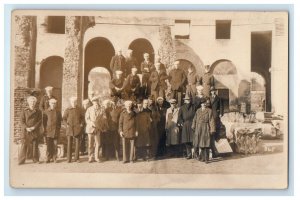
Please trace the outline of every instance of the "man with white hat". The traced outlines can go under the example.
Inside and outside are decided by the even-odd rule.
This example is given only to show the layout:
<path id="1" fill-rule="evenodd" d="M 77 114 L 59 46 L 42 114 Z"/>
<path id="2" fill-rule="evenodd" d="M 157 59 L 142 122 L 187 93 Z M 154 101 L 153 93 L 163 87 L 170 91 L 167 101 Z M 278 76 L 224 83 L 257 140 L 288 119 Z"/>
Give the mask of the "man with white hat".
<path id="1" fill-rule="evenodd" d="M 124 81 L 125 81 L 122 75 L 123 75 L 123 72 L 119 70 L 118 69 L 115 73 L 115 77 L 110 81 L 109 86 L 111 90 L 111 96 L 116 96 L 120 98 L 122 98 L 122 96 Z"/>
<path id="2" fill-rule="evenodd" d="M 55 99 L 50 99 L 49 102 L 49 107 L 44 113 L 44 120 L 45 132 L 47 148 L 47 159 L 46 163 L 49 163 L 52 158 L 54 162 L 56 162 L 57 152 L 57 142 L 59 138 L 62 118 L 61 113 L 61 112 L 56 109 L 57 104 L 57 100 Z"/>
<path id="3" fill-rule="evenodd" d="M 124 77 L 126 77 L 131 73 L 131 69 L 134 67 L 137 67 L 138 66 L 138 62 L 136 58 L 133 55 L 133 51 L 132 49 L 128 49 L 127 51 L 127 55 L 125 59 L 126 61 L 126 72 Z"/>
<path id="4" fill-rule="evenodd" d="M 43 111 L 47 110 L 49 107 L 49 100 L 51 99 L 55 99 L 57 98 L 53 96 L 53 88 L 52 86 L 48 86 L 46 87 L 45 88 L 45 95 L 41 98 L 39 106 L 39 108 L 42 112 Z"/>
<path id="5" fill-rule="evenodd" d="M 119 133 L 122 139 L 123 149 L 123 163 L 128 163 L 129 161 L 133 163 L 135 159 L 135 141 L 137 136 L 138 136 L 136 120 L 136 114 L 132 109 L 133 102 L 131 101 L 126 101 L 124 102 L 125 110 L 121 113 L 119 121 Z"/>
<path id="6" fill-rule="evenodd" d="M 64 113 L 63 117 L 63 121 L 65 125 L 66 129 L 66 134 L 68 142 L 67 153 L 67 159 L 68 163 L 71 163 L 72 159 L 72 150 L 73 138 L 75 141 L 75 161 L 79 163 L 80 162 L 79 157 L 79 148 L 82 131 L 84 124 L 84 117 L 80 108 L 77 104 L 77 97 L 72 97 L 69 99 L 70 103 L 70 107 L 67 108 Z"/>
<path id="7" fill-rule="evenodd" d="M 37 101 L 36 97 L 32 96 L 28 96 L 27 101 L 28 107 L 23 110 L 21 114 L 21 123 L 22 131 L 20 135 L 21 143 L 20 154 L 19 152 L 18 159 L 18 164 L 24 164 L 26 160 L 26 155 L 30 145 L 32 145 L 32 154 L 33 162 L 35 163 L 39 161 L 38 148 L 38 138 L 40 135 L 40 129 L 42 116 L 42 112 L 35 107 Z"/>
<path id="8" fill-rule="evenodd" d="M 118 70 L 122 71 L 124 74 L 126 66 L 126 62 L 125 58 L 122 54 L 122 52 L 121 48 L 118 48 L 117 53 L 116 55 L 112 57 L 110 64 L 110 68 L 113 73 L 114 73 Z"/>
<path id="9" fill-rule="evenodd" d="M 186 80 L 186 76 L 184 71 L 183 70 L 179 68 L 179 61 L 175 61 L 174 64 L 174 68 L 170 71 L 169 76 L 169 80 L 171 87 L 171 98 L 172 98 L 176 99 L 179 106 L 181 106 L 181 101 L 182 95 L 184 88 Z"/>
<path id="10" fill-rule="evenodd" d="M 131 73 L 126 79 L 123 87 L 126 97 L 126 99 L 136 100 L 139 95 L 139 91 L 141 84 L 140 80 L 137 74 L 137 68 L 132 68 Z"/>

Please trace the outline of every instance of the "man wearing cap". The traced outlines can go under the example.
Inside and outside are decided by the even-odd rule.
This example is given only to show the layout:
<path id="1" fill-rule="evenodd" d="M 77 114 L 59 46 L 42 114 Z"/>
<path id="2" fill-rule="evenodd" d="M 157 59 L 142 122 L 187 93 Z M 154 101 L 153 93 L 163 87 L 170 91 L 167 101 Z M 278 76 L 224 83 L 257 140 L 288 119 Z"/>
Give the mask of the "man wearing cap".
<path id="1" fill-rule="evenodd" d="M 52 158 L 54 162 L 56 162 L 57 154 L 57 145 L 60 133 L 61 124 L 62 118 L 61 112 L 56 109 L 57 105 L 57 100 L 55 99 L 50 99 L 49 102 L 49 107 L 44 113 L 44 119 L 43 124 L 44 122 L 46 140 L 47 148 L 47 159 L 46 163 L 49 163 Z"/>
<path id="2" fill-rule="evenodd" d="M 223 103 L 222 100 L 216 93 L 217 90 L 213 87 L 212 86 L 210 90 L 211 94 L 211 95 L 209 99 L 210 105 L 215 123 L 216 129 L 216 131 L 214 135 L 212 135 L 211 145 L 212 149 L 212 156 L 215 157 L 217 152 L 215 146 L 215 140 L 218 140 L 221 126 L 221 120 L 220 120 L 224 113 Z"/>
<path id="3" fill-rule="evenodd" d="M 75 161 L 79 163 L 80 162 L 79 157 L 79 148 L 82 131 L 82 129 L 84 125 L 84 114 L 83 116 L 82 111 L 79 106 L 78 108 L 77 101 L 77 97 L 72 97 L 68 100 L 70 100 L 70 107 L 67 108 L 64 113 L 63 117 L 63 121 L 66 128 L 66 134 L 68 142 L 67 149 L 67 162 L 71 164 L 72 158 L 72 148 L 73 140 L 75 140 Z"/>
<path id="4" fill-rule="evenodd" d="M 166 122 L 166 113 L 169 106 L 167 106 L 165 102 L 163 97 L 158 97 L 156 101 L 157 103 L 157 110 L 159 114 L 160 118 L 159 118 L 157 126 L 158 136 L 158 142 L 159 140 L 158 147 L 158 156 L 162 156 L 163 155 L 165 151 L 166 141 L 166 132 L 165 128 Z"/>
<path id="5" fill-rule="evenodd" d="M 137 74 L 137 68 L 132 68 L 131 73 L 126 79 L 123 86 L 126 97 L 126 99 L 136 100 L 135 99 L 139 96 L 139 91 L 141 84 L 140 80 Z"/>
<path id="6" fill-rule="evenodd" d="M 166 145 L 173 149 L 171 150 L 174 151 L 174 146 L 180 144 L 180 134 L 179 129 L 177 125 L 178 120 L 179 108 L 177 107 L 177 103 L 176 99 L 171 99 L 170 102 L 171 107 L 167 109 L 166 116 L 166 128 L 165 126 L 166 132 Z"/>
<path id="7" fill-rule="evenodd" d="M 190 98 L 187 94 L 184 99 L 184 105 L 180 107 L 178 117 L 178 122 L 177 122 L 179 127 L 182 127 L 181 142 L 181 143 L 185 145 L 185 149 L 187 154 L 186 157 L 186 159 L 191 159 L 192 157 L 192 151 L 191 153 L 193 138 L 193 132 L 191 126 L 192 126 L 192 122 L 196 112 L 196 108 L 192 103 Z"/>
<path id="8" fill-rule="evenodd" d="M 136 120 L 136 114 L 132 109 L 132 105 L 133 105 L 132 101 L 126 101 L 124 102 L 125 110 L 121 113 L 119 121 L 119 133 L 122 139 L 123 149 L 123 163 L 127 163 L 130 161 L 132 164 L 135 159 L 135 141 L 137 136 L 138 136 Z"/>
<path id="9" fill-rule="evenodd" d="M 101 139 L 101 135 L 102 129 L 101 125 L 102 123 L 102 119 L 101 114 L 102 116 L 104 111 L 100 108 L 99 102 L 99 98 L 95 97 L 91 100 L 93 105 L 87 109 L 85 116 L 86 126 L 86 132 L 88 135 L 88 146 L 89 162 L 92 163 L 94 158 L 96 162 L 100 162 L 99 155 L 99 151 L 101 147 L 102 149 Z"/>
<path id="10" fill-rule="evenodd" d="M 161 66 L 160 63 L 155 63 L 155 71 L 152 72 L 150 77 L 149 80 L 151 84 L 151 95 L 153 95 L 156 100 L 158 96 L 159 97 L 164 97 L 165 95 L 165 90 L 167 89 L 167 85 L 166 81 L 168 78 L 168 77 L 165 71 L 161 70 L 160 67 Z"/>
<path id="11" fill-rule="evenodd" d="M 199 81 L 200 83 L 203 87 L 203 93 L 206 98 L 209 98 L 210 96 L 210 88 L 214 86 L 214 77 L 210 71 L 210 65 L 206 65 L 204 66 L 205 72 L 202 76 Z"/>
<path id="12" fill-rule="evenodd" d="M 184 89 L 185 84 L 186 80 L 186 76 L 184 71 L 183 70 L 179 68 L 179 61 L 175 61 L 174 64 L 174 68 L 170 71 L 169 76 L 169 81 L 171 85 L 171 98 L 172 98 L 176 99 L 180 107 L 181 103 L 181 96 Z"/>
<path id="13" fill-rule="evenodd" d="M 199 76 L 192 65 L 190 67 L 189 65 L 188 71 L 187 78 L 186 95 L 187 93 L 190 97 L 194 98 L 195 97 L 197 93 L 196 86 L 200 84 L 200 78 Z"/>
<path id="14" fill-rule="evenodd" d="M 28 96 L 27 101 L 28 107 L 23 110 L 21 114 L 21 122 L 22 132 L 20 133 L 20 137 L 21 143 L 20 152 L 18 156 L 18 164 L 24 164 L 26 159 L 26 154 L 29 148 L 30 143 L 32 146 L 32 154 L 33 162 L 35 163 L 39 161 L 38 148 L 38 138 L 40 135 L 40 129 L 42 116 L 42 112 L 35 107 L 37 101 L 36 97 L 32 96 Z"/>
<path id="15" fill-rule="evenodd" d="M 122 96 L 124 80 L 123 75 L 122 77 L 123 72 L 119 70 L 118 69 L 115 73 L 115 77 L 110 81 L 109 86 L 111 90 L 111 96 L 116 96 L 120 98 L 122 98 Z"/>
<path id="16" fill-rule="evenodd" d="M 39 109 L 44 112 L 46 110 L 49 108 L 49 100 L 51 99 L 55 99 L 57 98 L 53 96 L 53 87 L 51 86 L 47 86 L 45 89 L 45 95 L 41 98 L 39 106 Z"/>
<path id="17" fill-rule="evenodd" d="M 125 58 L 122 54 L 122 50 L 120 49 L 119 48 L 116 55 L 112 57 L 110 64 L 110 68 L 114 75 L 117 70 L 123 71 L 122 72 L 124 73 L 126 70 L 126 62 Z"/>
<path id="18" fill-rule="evenodd" d="M 125 77 L 126 77 L 131 73 L 131 69 L 135 67 L 138 67 L 138 63 L 136 58 L 133 55 L 133 50 L 129 49 L 127 50 L 126 63 L 126 70 Z"/>
<path id="19" fill-rule="evenodd" d="M 195 153 L 196 152 L 200 149 L 201 149 L 200 161 L 202 161 L 208 163 L 209 159 L 209 150 L 211 147 L 211 135 L 213 135 L 215 131 L 215 124 L 213 116 L 211 109 L 207 108 L 207 102 L 206 100 L 202 100 L 201 102 L 201 106 L 202 107 L 197 110 L 192 123 L 192 127 L 191 127 L 194 132 L 193 145 L 195 149 Z"/>

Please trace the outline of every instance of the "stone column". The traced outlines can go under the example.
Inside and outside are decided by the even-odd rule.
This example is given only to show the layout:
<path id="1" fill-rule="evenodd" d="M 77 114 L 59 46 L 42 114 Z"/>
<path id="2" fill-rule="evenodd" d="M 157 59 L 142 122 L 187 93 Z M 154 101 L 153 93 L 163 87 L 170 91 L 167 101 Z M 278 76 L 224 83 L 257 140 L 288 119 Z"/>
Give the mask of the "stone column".
<path id="1" fill-rule="evenodd" d="M 86 29 L 94 24 L 94 18 L 90 17 L 72 16 L 66 16 L 65 21 L 65 32 L 66 36 L 65 49 L 65 54 L 63 72 L 62 97 L 62 112 L 68 107 L 69 103 L 69 98 L 73 96 L 78 97 L 78 102 L 80 105 L 81 101 L 82 76 L 83 70 L 82 71 L 83 53 L 83 39 L 84 33 Z"/>
<path id="2" fill-rule="evenodd" d="M 176 59 L 176 52 L 175 45 L 172 38 L 170 26 L 166 25 L 161 25 L 159 28 L 159 34 L 160 46 L 158 52 L 158 53 L 161 58 L 162 63 L 164 63 L 167 69 L 167 72 L 169 72 L 173 64 Z"/>
<path id="3" fill-rule="evenodd" d="M 15 22 L 14 25 L 15 30 L 14 33 L 15 38 L 14 39 L 14 67 L 15 73 L 14 84 L 14 88 L 21 87 L 34 87 L 34 79 L 35 59 L 36 37 L 36 17 L 32 16 L 20 16 L 18 15 L 14 17 Z"/>

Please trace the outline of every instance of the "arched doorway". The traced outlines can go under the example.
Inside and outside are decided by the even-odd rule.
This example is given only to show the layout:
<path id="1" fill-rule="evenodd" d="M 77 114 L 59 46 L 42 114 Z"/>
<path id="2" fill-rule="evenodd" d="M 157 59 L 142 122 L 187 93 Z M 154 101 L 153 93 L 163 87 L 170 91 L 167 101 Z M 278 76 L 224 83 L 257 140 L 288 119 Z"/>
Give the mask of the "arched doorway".
<path id="1" fill-rule="evenodd" d="M 58 107 L 61 111 L 62 92 L 62 88 L 63 70 L 63 64 L 64 60 L 62 57 L 56 56 L 51 56 L 42 61 L 41 65 L 40 74 L 40 87 L 43 91 L 44 93 L 44 88 L 48 86 L 52 86 L 53 88 L 53 94 L 58 100 Z"/>
<path id="2" fill-rule="evenodd" d="M 222 59 L 221 59 L 216 61 L 211 65 L 210 69 L 210 73 L 212 73 L 215 79 L 215 86 L 218 92 L 218 94 L 223 100 L 224 110 L 225 112 L 234 111 L 238 110 L 237 98 L 238 94 L 238 82 L 237 71 L 235 66 L 230 60 Z"/>
<path id="3" fill-rule="evenodd" d="M 93 39 L 88 42 L 85 48 L 84 55 L 84 90 L 83 95 L 84 93 L 84 98 L 88 98 L 88 77 L 90 72 L 94 67 L 98 66 L 102 66 L 102 67 L 107 69 L 109 73 L 111 73 L 110 68 L 110 64 L 111 58 L 115 55 L 115 51 L 113 46 L 109 40 L 105 38 L 101 37 L 98 37 Z"/>
<path id="4" fill-rule="evenodd" d="M 96 96 L 100 98 L 100 100 L 103 100 L 110 97 L 109 81 L 111 80 L 111 76 L 109 71 L 104 67 L 93 67 L 95 68 L 91 69 L 88 75 L 88 98 L 91 99 L 95 96 Z"/>
<path id="5" fill-rule="evenodd" d="M 150 55 L 150 61 L 153 62 L 154 62 L 154 50 L 152 44 L 146 39 L 141 38 L 137 39 L 132 42 L 131 43 L 128 48 L 132 50 L 133 50 L 133 55 L 137 60 L 139 66 L 144 59 L 143 58 L 143 54 L 145 53 L 149 53 Z"/>

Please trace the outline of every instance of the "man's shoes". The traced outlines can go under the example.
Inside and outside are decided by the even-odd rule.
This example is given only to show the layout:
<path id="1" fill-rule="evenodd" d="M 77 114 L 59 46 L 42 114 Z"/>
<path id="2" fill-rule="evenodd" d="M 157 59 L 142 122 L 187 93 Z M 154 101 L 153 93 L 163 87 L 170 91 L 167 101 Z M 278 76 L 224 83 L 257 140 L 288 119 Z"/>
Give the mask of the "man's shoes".
<path id="1" fill-rule="evenodd" d="M 50 163 L 50 160 L 47 160 L 46 163 Z"/>
<path id="2" fill-rule="evenodd" d="M 123 161 L 123 164 L 125 164 L 129 162 L 130 161 Z"/>
<path id="3" fill-rule="evenodd" d="M 78 163 L 82 162 L 78 159 L 78 160 L 75 161 Z"/>
<path id="4" fill-rule="evenodd" d="M 192 158 L 192 156 L 187 156 L 186 159 L 188 160 Z"/>
<path id="5" fill-rule="evenodd" d="M 69 163 L 71 163 L 71 160 L 66 161 Z"/>

